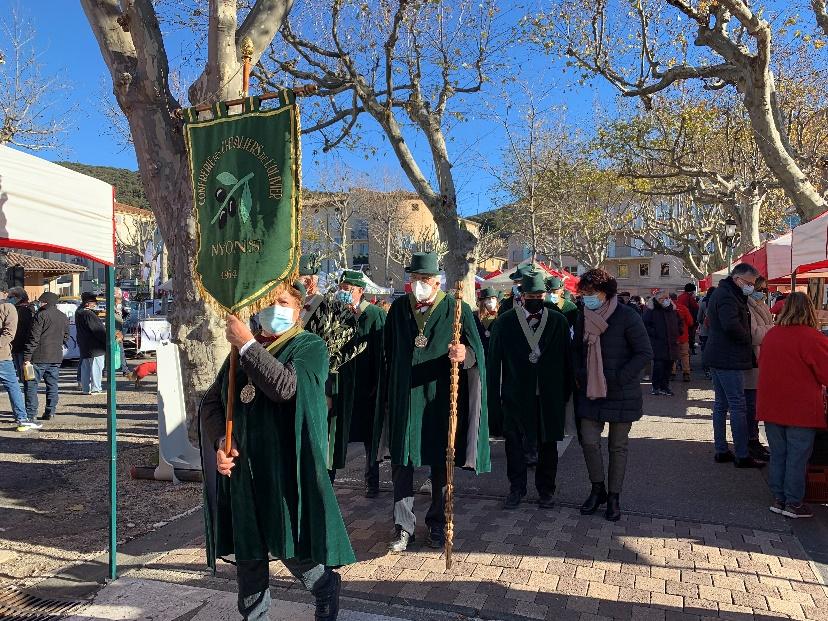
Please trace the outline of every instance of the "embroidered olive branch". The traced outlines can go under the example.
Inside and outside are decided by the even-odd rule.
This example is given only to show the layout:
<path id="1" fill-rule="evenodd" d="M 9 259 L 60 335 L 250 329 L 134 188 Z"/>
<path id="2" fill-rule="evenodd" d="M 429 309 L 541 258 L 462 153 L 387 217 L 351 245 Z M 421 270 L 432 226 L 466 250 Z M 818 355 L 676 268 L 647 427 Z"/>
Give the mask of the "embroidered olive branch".
<path id="1" fill-rule="evenodd" d="M 228 172 L 223 172 L 217 175 L 217 180 L 221 183 L 228 186 L 234 184 L 222 203 L 213 219 L 211 220 L 210 224 L 215 224 L 227 204 L 243 184 L 244 188 L 240 202 L 240 214 L 244 223 L 247 223 L 249 219 L 250 205 L 252 198 L 248 183 L 250 179 L 254 177 L 254 173 L 250 173 L 241 179 L 236 180 L 235 176 Z"/>

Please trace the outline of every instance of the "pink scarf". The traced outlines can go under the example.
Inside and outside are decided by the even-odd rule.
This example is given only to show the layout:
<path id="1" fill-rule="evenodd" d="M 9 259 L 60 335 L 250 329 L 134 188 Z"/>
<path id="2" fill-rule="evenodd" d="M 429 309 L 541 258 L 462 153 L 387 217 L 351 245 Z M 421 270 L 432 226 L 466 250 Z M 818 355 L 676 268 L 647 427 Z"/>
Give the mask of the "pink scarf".
<path id="1" fill-rule="evenodd" d="M 589 400 L 607 398 L 607 387 L 604 373 L 600 337 L 608 327 L 607 321 L 616 309 L 618 304 L 617 297 L 613 296 L 595 311 L 584 308 L 584 340 L 587 350 L 587 386 L 586 395 Z"/>

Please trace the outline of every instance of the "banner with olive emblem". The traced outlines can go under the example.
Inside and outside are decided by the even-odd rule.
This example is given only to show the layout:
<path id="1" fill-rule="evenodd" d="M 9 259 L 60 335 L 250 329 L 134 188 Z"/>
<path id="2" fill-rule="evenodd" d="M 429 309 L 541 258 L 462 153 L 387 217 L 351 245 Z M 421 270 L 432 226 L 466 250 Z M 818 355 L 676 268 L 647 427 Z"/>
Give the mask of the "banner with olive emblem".
<path id="1" fill-rule="evenodd" d="M 262 109 L 258 98 L 251 97 L 244 100 L 242 113 L 230 115 L 225 104 L 214 104 L 209 120 L 200 120 L 195 107 L 185 111 L 185 135 L 194 195 L 194 211 L 198 244 L 194 277 L 201 293 L 210 304 L 226 313 L 249 315 L 272 303 L 269 297 L 279 282 L 296 277 L 300 251 L 300 168 L 301 160 L 298 109 L 293 91 L 282 90 L 274 108 Z"/>

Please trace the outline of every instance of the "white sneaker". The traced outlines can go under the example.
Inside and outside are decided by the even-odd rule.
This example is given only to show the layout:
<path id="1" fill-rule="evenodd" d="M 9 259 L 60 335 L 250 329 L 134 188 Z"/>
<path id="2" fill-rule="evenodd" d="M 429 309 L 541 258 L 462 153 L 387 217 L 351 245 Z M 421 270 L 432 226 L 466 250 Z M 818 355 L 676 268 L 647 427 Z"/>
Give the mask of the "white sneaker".
<path id="1" fill-rule="evenodd" d="M 419 494 L 428 495 L 432 495 L 432 482 L 430 478 L 423 483 L 418 492 Z"/>
<path id="2" fill-rule="evenodd" d="M 29 421 L 29 422 L 23 424 L 31 428 L 37 430 L 42 429 L 43 425 L 33 421 Z"/>

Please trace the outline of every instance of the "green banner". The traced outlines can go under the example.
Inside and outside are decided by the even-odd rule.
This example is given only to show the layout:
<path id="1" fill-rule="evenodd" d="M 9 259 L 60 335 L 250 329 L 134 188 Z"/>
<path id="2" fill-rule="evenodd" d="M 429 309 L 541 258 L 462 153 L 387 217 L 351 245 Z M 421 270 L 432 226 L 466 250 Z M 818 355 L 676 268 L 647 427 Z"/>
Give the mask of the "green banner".
<path id="1" fill-rule="evenodd" d="M 262 110 L 258 97 L 246 98 L 242 114 L 228 114 L 227 106 L 221 103 L 214 105 L 209 120 L 200 120 L 194 107 L 185 111 L 185 135 L 192 179 L 198 244 L 194 277 L 201 293 L 209 302 L 224 312 L 250 314 L 269 304 L 269 295 L 280 282 L 295 276 L 300 252 L 300 168 L 301 160 L 298 109 L 293 91 L 282 90 L 276 107 Z"/>

